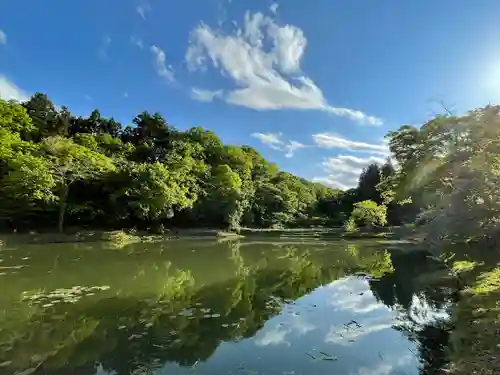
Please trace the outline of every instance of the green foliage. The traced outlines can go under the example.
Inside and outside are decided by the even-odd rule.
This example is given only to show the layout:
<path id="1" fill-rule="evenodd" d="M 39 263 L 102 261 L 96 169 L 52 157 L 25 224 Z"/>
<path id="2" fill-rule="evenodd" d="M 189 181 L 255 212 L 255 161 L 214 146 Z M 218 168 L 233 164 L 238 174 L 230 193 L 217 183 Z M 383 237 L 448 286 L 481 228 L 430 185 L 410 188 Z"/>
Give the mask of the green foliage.
<path id="1" fill-rule="evenodd" d="M 8 102 L 0 99 L 0 128 L 8 131 L 17 133 L 24 132 L 28 133 L 34 129 L 31 118 L 28 115 L 25 109 L 20 105 L 16 103 L 12 102 Z"/>
<path id="2" fill-rule="evenodd" d="M 111 247 L 115 249 L 120 249 L 132 243 L 138 242 L 142 241 L 140 237 L 123 231 L 118 231 L 116 232 L 112 232 L 108 234 L 105 236 L 105 240 L 109 241 L 111 243 Z"/>
<path id="3" fill-rule="evenodd" d="M 148 164 L 129 163 L 124 166 L 114 175 L 110 177 L 110 183 L 116 187 L 111 191 L 110 198 L 115 212 L 121 212 L 122 216 L 138 220 L 157 221 L 166 218 L 171 218 L 174 214 L 174 210 L 178 210 L 190 207 L 196 199 L 196 195 L 189 191 L 183 175 L 167 169 L 165 165 L 160 163 Z"/>
<path id="4" fill-rule="evenodd" d="M 124 128 L 112 118 L 105 118 L 97 108 L 87 117 L 74 117 L 67 107 L 57 108 L 45 94 L 37 93 L 23 104 L 0 101 L 0 161 L 1 225 L 13 228 L 29 228 L 56 224 L 61 232 L 66 221 L 74 225 L 97 225 L 111 228 L 134 227 L 145 229 L 155 229 L 167 226 L 203 226 L 236 231 L 241 227 L 300 227 L 314 225 L 338 225 L 347 216 L 352 204 L 344 202 L 340 191 L 296 177 L 289 173 L 279 171 L 276 165 L 268 162 L 255 150 L 247 146 L 224 145 L 214 133 L 197 126 L 184 132 L 176 130 L 160 113 L 141 112 L 133 120 L 133 125 Z"/>
<path id="5" fill-rule="evenodd" d="M 59 204 L 58 229 L 62 233 L 63 228 L 69 190 L 72 184 L 80 180 L 88 180 L 96 178 L 103 173 L 114 169 L 114 165 L 111 159 L 101 154 L 75 143 L 72 140 L 58 136 L 44 138 L 40 147 L 45 156 L 55 182 L 54 194 L 58 196 Z"/>
<path id="6" fill-rule="evenodd" d="M 368 200 L 360 202 L 354 204 L 355 208 L 352 212 L 350 217 L 346 224 L 345 228 L 352 228 L 356 226 L 366 226 L 370 227 L 377 226 L 385 226 L 387 223 L 387 207 L 384 205 L 379 205 L 373 201 Z"/>
<path id="7" fill-rule="evenodd" d="M 500 233 L 500 202 L 495 197 L 499 196 L 500 176 L 499 169 L 500 137 L 500 106 L 487 106 L 471 111 L 463 116 L 440 115 L 417 128 L 407 125 L 394 132 L 388 134 L 390 149 L 398 164 L 398 169 L 391 179 L 385 183 L 386 195 L 395 201 L 411 202 L 405 208 L 408 219 L 418 218 L 420 232 L 429 240 L 435 243 L 443 241 L 494 241 Z"/>
<path id="8" fill-rule="evenodd" d="M 358 228 L 354 219 L 355 218 L 350 217 L 345 223 L 344 226 L 344 230 L 349 233 L 357 232 Z"/>

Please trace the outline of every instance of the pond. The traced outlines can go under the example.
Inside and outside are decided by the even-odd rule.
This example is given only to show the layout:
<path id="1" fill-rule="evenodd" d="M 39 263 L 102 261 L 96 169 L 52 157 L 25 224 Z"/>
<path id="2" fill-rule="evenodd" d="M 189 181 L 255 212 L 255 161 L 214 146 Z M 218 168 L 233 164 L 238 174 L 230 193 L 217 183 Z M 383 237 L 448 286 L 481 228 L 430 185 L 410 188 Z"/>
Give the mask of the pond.
<path id="1" fill-rule="evenodd" d="M 257 240 L 219 243 L 205 240 L 177 240 L 161 243 L 142 243 L 121 247 L 103 243 L 32 245 L 5 244 L 0 253 L 0 374 L 121 374 L 254 374 L 351 374 L 355 375 L 432 374 L 445 364 L 450 310 L 456 299 L 457 284 L 442 264 L 425 252 L 412 249 L 409 244 L 378 241 L 261 241 Z"/>

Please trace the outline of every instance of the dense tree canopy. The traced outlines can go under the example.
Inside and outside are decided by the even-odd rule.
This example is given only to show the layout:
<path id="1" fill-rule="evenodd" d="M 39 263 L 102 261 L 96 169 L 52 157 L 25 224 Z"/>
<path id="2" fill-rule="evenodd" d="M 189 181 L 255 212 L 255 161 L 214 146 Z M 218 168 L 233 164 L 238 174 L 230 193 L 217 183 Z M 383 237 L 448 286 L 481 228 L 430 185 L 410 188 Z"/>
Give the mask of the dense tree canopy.
<path id="1" fill-rule="evenodd" d="M 379 187 L 388 201 L 406 203 L 406 221 L 416 219 L 427 239 L 434 241 L 449 240 L 493 240 L 498 237 L 500 218 L 500 123 L 500 106 L 489 106 L 473 110 L 461 116 L 441 115 L 427 122 L 419 128 L 407 125 L 388 134 L 391 153 L 398 164 L 397 170 L 391 177 L 384 180 Z"/>
<path id="2" fill-rule="evenodd" d="M 343 191 L 308 181 L 283 171 L 249 146 L 226 145 L 211 131 L 196 127 L 183 131 L 176 129 L 159 113 L 141 112 L 132 121 L 132 125 L 124 127 L 112 118 L 106 118 L 96 109 L 87 117 L 73 116 L 67 107 L 56 107 L 45 94 L 37 93 L 22 104 L 0 100 L 0 226 L 12 229 L 25 229 L 44 226 L 62 228 L 65 222 L 73 226 L 90 226 L 154 228 L 161 227 L 209 227 L 235 230 L 241 226 L 266 228 L 271 227 L 342 226 L 351 217 L 357 225 L 399 225 L 416 221 L 432 240 L 455 239 L 496 238 L 500 216 L 499 190 L 500 182 L 500 106 L 489 106 L 471 111 L 463 116 L 439 115 L 419 127 L 405 125 L 387 135 L 391 156 L 384 165 L 371 164 L 362 171 L 356 188 Z M 373 222 L 363 217 L 376 211 L 385 214 Z"/>
<path id="3" fill-rule="evenodd" d="M 12 229 L 26 229 L 45 226 L 63 230 L 64 225 L 153 228 L 164 226 L 194 226 L 236 229 L 241 226 L 254 227 L 284 226 L 289 227 L 323 224 L 340 225 L 345 217 L 339 212 L 351 206 L 341 204 L 342 192 L 297 177 L 279 170 L 277 166 L 267 161 L 255 150 L 247 146 L 224 145 L 214 132 L 196 126 L 183 132 L 175 128 L 159 113 L 141 112 L 132 121 L 132 125 L 124 127 L 112 118 L 106 118 L 96 109 L 87 117 L 78 117 L 71 114 L 68 108 L 55 106 L 45 94 L 37 93 L 26 102 L 21 104 L 0 100 L 0 225 Z"/>

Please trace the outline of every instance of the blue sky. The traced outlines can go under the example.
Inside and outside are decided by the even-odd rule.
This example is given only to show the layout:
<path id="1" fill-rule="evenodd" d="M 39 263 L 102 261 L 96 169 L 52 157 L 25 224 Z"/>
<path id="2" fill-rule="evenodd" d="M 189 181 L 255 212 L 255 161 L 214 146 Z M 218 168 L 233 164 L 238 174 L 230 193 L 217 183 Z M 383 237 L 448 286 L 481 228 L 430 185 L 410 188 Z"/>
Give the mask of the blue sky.
<path id="1" fill-rule="evenodd" d="M 309 0 L 268 0 L 120 0 L 52 1 L 18 0 L 2 2 L 0 14 L 0 97 L 22 99 L 36 91 L 46 92 L 57 105 L 68 105 L 74 114 L 83 115 L 98 107 L 104 116 L 113 116 L 126 124 L 141 110 L 159 111 L 174 125 L 182 129 L 200 125 L 214 131 L 227 143 L 251 145 L 283 169 L 304 177 L 343 187 L 355 186 L 360 169 L 369 163 L 383 160 L 388 152 L 382 136 L 406 122 L 418 125 L 442 109 L 440 101 L 457 113 L 500 99 L 500 4 L 497 0 L 422 0 L 403 3 L 395 0 Z"/>

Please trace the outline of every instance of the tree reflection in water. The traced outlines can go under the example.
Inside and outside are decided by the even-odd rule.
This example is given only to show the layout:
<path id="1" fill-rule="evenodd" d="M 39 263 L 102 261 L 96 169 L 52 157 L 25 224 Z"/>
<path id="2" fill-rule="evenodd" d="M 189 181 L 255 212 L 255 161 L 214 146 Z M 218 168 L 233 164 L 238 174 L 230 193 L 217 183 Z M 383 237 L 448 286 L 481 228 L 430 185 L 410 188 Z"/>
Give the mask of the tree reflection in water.
<path id="1" fill-rule="evenodd" d="M 415 252 L 401 253 L 396 251 L 391 253 L 391 262 L 394 268 L 394 273 L 387 274 L 376 280 L 370 281 L 370 288 L 377 299 L 398 313 L 394 328 L 402 332 L 412 341 L 418 344 L 421 367 L 420 374 L 428 375 L 441 373 L 447 362 L 447 352 L 451 327 L 449 315 L 456 301 L 458 282 L 448 271 L 445 266 L 424 252 Z"/>
<path id="2" fill-rule="evenodd" d="M 451 306 L 449 298 L 454 289 L 439 277 L 432 283 L 423 282 L 419 277 L 423 272 L 439 271 L 439 265 L 430 263 L 421 253 L 401 253 L 376 250 L 362 251 L 352 244 L 337 252 L 333 261 L 325 258 L 327 252 L 301 251 L 292 246 L 282 246 L 276 253 L 281 260 L 270 265 L 266 257 L 247 265 L 240 251 L 240 246 L 238 242 L 229 244 L 235 277 L 223 282 L 197 287 L 190 271 L 173 270 L 169 263 L 163 264 L 165 277 L 156 294 L 140 297 L 121 293 L 108 298 L 79 300 L 75 303 L 55 303 L 51 306 L 22 301 L 0 317 L 0 374 L 11 374 L 31 368 L 34 373 L 61 374 L 95 374 L 98 368 L 121 375 L 151 373 L 169 361 L 182 366 L 191 366 L 209 359 L 222 342 L 233 342 L 252 337 L 263 327 L 264 323 L 281 312 L 284 306 L 318 287 L 352 274 L 372 275 L 369 281 L 371 290 L 377 299 L 398 313 L 395 328 L 405 333 L 409 339 L 418 342 L 422 364 L 422 374 L 431 374 L 445 363 L 444 348 L 448 338 L 446 317 L 441 313 Z M 137 272 L 144 274 L 147 270 L 142 269 Z"/>

